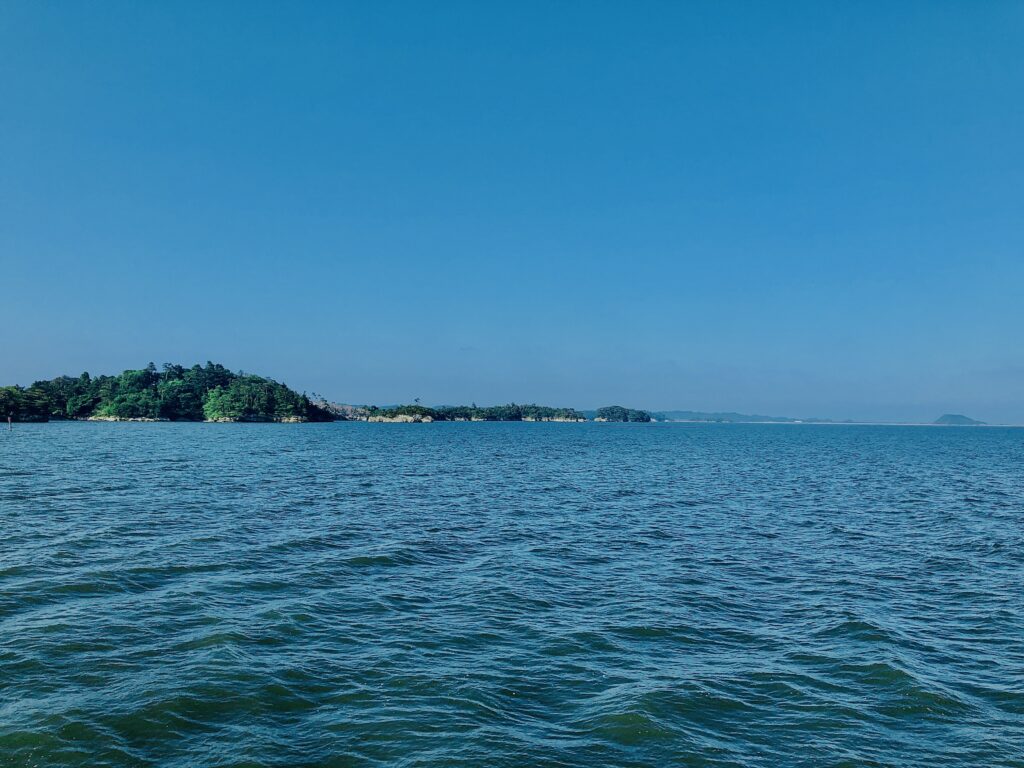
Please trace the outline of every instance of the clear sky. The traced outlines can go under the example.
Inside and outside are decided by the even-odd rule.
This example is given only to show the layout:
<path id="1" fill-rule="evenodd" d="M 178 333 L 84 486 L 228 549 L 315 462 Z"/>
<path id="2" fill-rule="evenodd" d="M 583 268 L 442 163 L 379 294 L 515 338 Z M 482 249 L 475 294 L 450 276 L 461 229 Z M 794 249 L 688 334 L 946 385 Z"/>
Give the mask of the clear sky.
<path id="1" fill-rule="evenodd" d="M 48 3 L 4 2 L 0 30 L 0 384 L 161 363 L 215 360 L 346 402 L 529 402 L 586 407 L 608 404 L 842 418 L 931 419 L 948 410 L 994 421 L 1024 421 L 1024 2 L 672 2 Z"/>

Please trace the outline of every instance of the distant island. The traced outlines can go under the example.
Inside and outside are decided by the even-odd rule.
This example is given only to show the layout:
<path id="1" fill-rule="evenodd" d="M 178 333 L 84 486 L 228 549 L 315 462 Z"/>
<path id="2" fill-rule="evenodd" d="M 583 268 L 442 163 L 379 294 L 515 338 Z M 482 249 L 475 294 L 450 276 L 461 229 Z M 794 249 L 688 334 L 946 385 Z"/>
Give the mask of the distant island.
<path id="1" fill-rule="evenodd" d="M 793 424 L 877 424 L 886 423 L 894 426 L 901 425 L 920 425 L 920 422 L 865 422 L 847 419 L 842 421 L 820 418 L 800 418 L 744 414 L 735 412 L 708 412 L 675 410 L 673 411 L 659 411 L 651 412 L 651 417 L 657 421 L 667 421 L 736 424 L 746 423 Z M 988 423 L 957 414 L 945 414 L 931 424 L 950 426 L 982 426 Z"/>
<path id="2" fill-rule="evenodd" d="M 597 410 L 594 416 L 594 420 L 600 422 L 648 422 L 652 421 L 652 415 L 645 411 L 627 408 L 620 406 L 608 406 Z"/>
<path id="3" fill-rule="evenodd" d="M 960 414 L 945 414 L 932 423 L 936 425 L 949 426 L 985 426 L 986 422 L 976 420 Z"/>
<path id="4" fill-rule="evenodd" d="M 662 411 L 651 413 L 654 419 L 661 421 L 708 422 L 719 423 L 816 423 L 821 424 L 836 423 L 829 419 L 809 418 L 803 419 L 797 418 L 742 414 L 735 412 L 706 412 L 683 410 L 675 410 L 671 411 Z"/>
<path id="5" fill-rule="evenodd" d="M 381 408 L 373 406 L 362 408 L 339 406 L 347 409 L 347 418 L 359 418 L 372 422 L 493 421 L 557 422 L 585 422 L 591 419 L 598 422 L 649 422 L 653 419 L 649 412 L 617 406 L 608 406 L 592 412 L 581 411 L 571 408 L 555 408 L 533 404 L 523 405 L 511 404 L 487 407 L 469 406 L 446 406 L 428 407 L 416 404 Z"/>
<path id="6" fill-rule="evenodd" d="M 571 408 L 556 408 L 532 404 L 520 405 L 511 403 L 506 405 L 486 407 L 470 406 L 446 406 L 430 407 L 419 405 L 406 405 L 383 408 L 372 406 L 363 409 L 354 416 L 372 422 L 423 422 L 446 421 L 519 421 L 570 422 L 582 422 L 588 420 L 582 413 Z"/>

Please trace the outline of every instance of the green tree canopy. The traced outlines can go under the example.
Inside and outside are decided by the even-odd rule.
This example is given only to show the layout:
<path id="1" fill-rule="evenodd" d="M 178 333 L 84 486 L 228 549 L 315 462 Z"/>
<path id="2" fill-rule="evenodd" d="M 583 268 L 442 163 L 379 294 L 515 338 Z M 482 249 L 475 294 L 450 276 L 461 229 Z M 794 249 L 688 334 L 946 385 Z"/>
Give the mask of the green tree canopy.
<path id="1" fill-rule="evenodd" d="M 161 371 L 152 363 L 141 369 L 126 370 L 121 375 L 92 377 L 87 372 L 78 377 L 63 376 L 50 380 L 35 382 L 30 388 L 0 387 L 0 418 L 10 416 L 19 421 L 96 417 L 120 419 L 163 419 L 179 421 L 214 420 L 251 420 L 256 421 L 289 420 L 328 421 L 335 417 L 287 386 L 267 378 L 233 372 L 221 365 L 209 362 L 205 366 L 195 365 L 190 368 L 166 363 Z"/>

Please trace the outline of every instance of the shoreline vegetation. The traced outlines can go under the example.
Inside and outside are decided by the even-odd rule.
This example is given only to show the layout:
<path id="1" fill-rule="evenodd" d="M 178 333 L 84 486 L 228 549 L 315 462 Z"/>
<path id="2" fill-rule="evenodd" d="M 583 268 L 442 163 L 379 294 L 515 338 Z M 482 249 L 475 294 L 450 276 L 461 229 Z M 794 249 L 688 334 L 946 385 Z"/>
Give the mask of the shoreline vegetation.
<path id="1" fill-rule="evenodd" d="M 507 421 L 580 423 L 590 420 L 608 422 L 651 422 L 649 412 L 615 406 L 598 409 L 593 415 L 571 408 L 511 404 L 486 407 L 401 405 L 389 407 L 340 405 L 302 394 L 272 379 L 230 370 L 218 363 L 187 367 L 167 363 L 160 370 L 152 363 L 141 369 L 126 370 L 118 376 L 92 376 L 86 372 L 77 377 L 66 376 L 37 381 L 28 387 L 12 386 L 0 387 L 0 418 L 18 422 L 46 422 L 55 420 L 153 422 L 268 422 L 293 423 L 349 420 L 401 423 L 425 423 L 437 421 Z"/>
<path id="2" fill-rule="evenodd" d="M 734 412 L 667 411 L 653 412 L 614 405 L 590 411 L 537 405 L 512 403 L 487 407 L 451 405 L 428 407 L 418 403 L 383 407 L 339 404 L 300 393 L 272 379 L 228 369 L 222 365 L 209 362 L 189 367 L 167 363 L 159 371 L 153 363 L 141 369 L 125 371 L 115 376 L 64 376 L 35 382 L 30 387 L 0 386 L 0 419 L 16 422 L 42 422 L 61 420 L 108 422 L 266 422 L 289 423 L 352 421 L 391 423 L 470 422 L 499 421 L 580 423 L 589 421 L 626 423 L 667 422 L 712 423 L 856 424 L 860 422 L 747 415 Z M 945 414 L 931 424 L 938 426 L 989 426 L 984 423 L 960 414 Z"/>
<path id="3" fill-rule="evenodd" d="M 500 421 L 549 422 L 581 423 L 589 421 L 604 422 L 649 422 L 654 419 L 649 412 L 617 406 L 608 406 L 591 413 L 569 408 L 556 408 L 531 404 L 522 405 L 512 403 L 505 405 L 487 407 L 469 406 L 446 406 L 428 407 L 416 404 L 381 408 L 374 406 L 363 409 L 355 409 L 354 417 L 373 422 L 425 422 L 444 421 L 467 422 Z"/>

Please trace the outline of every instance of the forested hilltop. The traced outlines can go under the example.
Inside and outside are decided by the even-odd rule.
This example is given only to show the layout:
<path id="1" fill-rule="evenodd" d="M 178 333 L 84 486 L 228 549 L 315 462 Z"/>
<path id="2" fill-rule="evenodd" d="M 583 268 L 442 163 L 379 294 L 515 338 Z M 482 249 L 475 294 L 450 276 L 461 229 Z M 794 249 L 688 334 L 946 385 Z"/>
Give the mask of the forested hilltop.
<path id="1" fill-rule="evenodd" d="M 87 372 L 77 377 L 62 376 L 48 381 L 38 381 L 27 388 L 14 386 L 0 387 L 0 419 L 10 417 L 16 421 L 47 421 L 53 419 L 208 421 L 329 421 L 336 417 L 285 385 L 264 377 L 234 372 L 221 365 L 209 362 L 204 366 L 186 367 L 166 363 L 160 371 L 151 362 L 145 369 L 127 370 L 120 375 L 91 377 Z"/>

